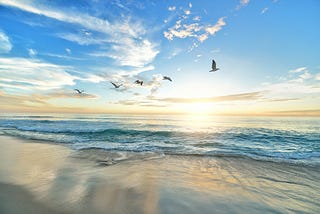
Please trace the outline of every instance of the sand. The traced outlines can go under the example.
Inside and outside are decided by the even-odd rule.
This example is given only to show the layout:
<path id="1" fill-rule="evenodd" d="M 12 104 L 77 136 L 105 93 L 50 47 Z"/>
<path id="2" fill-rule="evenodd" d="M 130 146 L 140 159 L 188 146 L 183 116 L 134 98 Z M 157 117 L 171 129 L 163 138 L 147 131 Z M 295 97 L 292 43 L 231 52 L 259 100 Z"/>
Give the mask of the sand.
<path id="1" fill-rule="evenodd" d="M 320 213 L 320 167 L 260 161 L 243 158 L 182 156 L 156 154 L 114 153 L 95 149 L 80 151 L 74 151 L 65 146 L 37 141 L 27 140 L 6 136 L 0 136 L 0 213 L 110 213 L 236 213 Z"/>

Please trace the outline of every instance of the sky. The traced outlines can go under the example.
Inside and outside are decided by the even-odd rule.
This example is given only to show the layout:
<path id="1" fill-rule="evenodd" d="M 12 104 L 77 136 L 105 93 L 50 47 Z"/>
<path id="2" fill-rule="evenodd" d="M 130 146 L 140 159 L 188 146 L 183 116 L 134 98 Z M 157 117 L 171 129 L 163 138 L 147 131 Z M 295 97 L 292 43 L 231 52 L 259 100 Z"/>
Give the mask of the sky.
<path id="1" fill-rule="evenodd" d="M 99 0 L 54 0 L 0 0 L 0 112 L 45 113 L 100 113 L 155 114 L 180 114 L 257 115 L 320 116 L 320 0 L 227 0 L 223 1 L 213 0 L 115 0 L 111 1 Z M 219 71 L 210 72 L 212 59 L 216 61 Z M 122 85 L 116 89 L 110 82 Z M 142 85 L 136 84 L 136 80 L 144 81 Z M 81 95 L 73 89 L 84 90 Z M 164 76 L 170 77 L 172 81 L 164 80 Z"/>

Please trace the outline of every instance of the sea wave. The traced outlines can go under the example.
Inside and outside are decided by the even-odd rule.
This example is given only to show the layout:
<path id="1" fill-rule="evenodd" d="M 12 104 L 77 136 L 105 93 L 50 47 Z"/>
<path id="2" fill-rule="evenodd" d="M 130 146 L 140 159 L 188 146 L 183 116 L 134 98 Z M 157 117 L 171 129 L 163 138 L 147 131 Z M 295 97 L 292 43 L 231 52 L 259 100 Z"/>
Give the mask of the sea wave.
<path id="1" fill-rule="evenodd" d="M 76 120 L 68 118 L 61 119 L 44 117 L 40 119 L 28 118 L 0 119 L 0 130 L 2 134 L 20 137 L 22 138 L 64 144 L 76 150 L 91 148 L 98 148 L 110 151 L 125 152 L 156 152 L 166 154 L 213 156 L 224 156 L 247 157 L 264 160 L 303 162 L 320 162 L 320 134 L 318 131 L 319 125 L 313 121 L 307 125 L 313 128 L 306 130 L 301 130 L 299 127 L 287 129 L 279 128 L 276 126 L 263 127 L 255 126 L 246 126 L 235 122 L 236 125 L 231 126 L 230 122 L 226 125 L 214 124 L 209 127 L 207 122 L 202 128 L 186 127 L 181 120 L 175 119 L 176 121 L 169 124 L 164 122 L 163 118 L 155 123 L 154 120 L 150 122 L 145 121 L 141 123 L 137 118 L 125 120 L 112 119 L 108 120 Z"/>

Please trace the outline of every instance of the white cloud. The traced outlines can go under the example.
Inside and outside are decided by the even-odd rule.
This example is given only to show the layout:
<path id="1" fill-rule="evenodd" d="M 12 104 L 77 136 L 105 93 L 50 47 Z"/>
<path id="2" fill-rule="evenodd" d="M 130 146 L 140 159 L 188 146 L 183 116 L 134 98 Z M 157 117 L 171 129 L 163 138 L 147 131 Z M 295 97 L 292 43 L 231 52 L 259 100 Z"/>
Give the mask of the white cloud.
<path id="1" fill-rule="evenodd" d="M 240 4 L 235 8 L 238 10 L 242 7 L 244 7 L 248 5 L 250 1 L 251 0 L 240 0 Z"/>
<path id="2" fill-rule="evenodd" d="M 66 12 L 51 10 L 44 7 L 39 7 L 39 5 L 35 6 L 35 2 L 32 6 L 32 1 L 27 4 L 26 2 L 15 0 L 9 0 L 5 1 L 1 1 L 0 4 L 5 5 L 10 7 L 14 7 L 27 12 L 48 17 L 49 18 L 55 19 L 60 21 L 79 25 L 91 30 L 97 31 L 102 33 L 111 34 L 115 33 L 118 34 L 129 34 L 135 37 L 139 35 L 141 31 L 141 27 L 139 25 L 135 25 L 134 28 L 129 25 L 133 23 L 128 23 L 128 20 L 122 20 L 119 22 L 111 24 L 108 20 L 101 19 L 85 14 L 78 14 L 70 12 Z"/>
<path id="3" fill-rule="evenodd" d="M 10 52 L 11 48 L 12 50 L 12 45 L 8 37 L 4 32 L 0 31 L 0 53 L 6 53 Z"/>
<path id="4" fill-rule="evenodd" d="M 33 57 L 37 55 L 37 51 L 34 49 L 28 49 L 28 53 L 30 57 Z"/>
<path id="5" fill-rule="evenodd" d="M 152 80 L 146 83 L 148 84 L 146 84 L 150 89 L 150 94 L 153 95 L 156 93 L 157 93 L 158 89 L 161 87 L 163 80 L 163 76 L 160 74 L 154 74 Z"/>
<path id="6" fill-rule="evenodd" d="M 263 14 L 268 11 L 268 9 L 270 8 L 266 7 L 261 11 L 261 14 Z"/>
<path id="7" fill-rule="evenodd" d="M 315 84 L 314 82 L 313 75 L 309 73 L 306 67 L 302 67 L 289 71 L 288 75 L 284 77 L 281 77 L 279 82 L 277 83 L 272 83 L 264 84 L 262 88 L 258 89 L 261 90 L 265 90 L 270 92 L 268 93 L 274 97 L 285 98 L 287 98 L 291 96 L 289 95 L 293 95 L 300 98 L 304 98 L 305 96 L 309 94 L 320 93 L 320 87 Z M 317 79 L 317 75 L 315 75 L 314 78 Z"/>
<path id="8" fill-rule="evenodd" d="M 217 22 L 217 23 L 211 26 L 212 25 L 202 25 L 198 22 L 196 22 L 188 24 L 183 24 L 184 19 L 177 20 L 174 26 L 170 27 L 167 31 L 164 32 L 164 37 L 168 39 L 169 40 L 174 40 L 172 39 L 177 38 L 184 39 L 182 38 L 192 37 L 196 38 L 199 42 L 202 42 L 209 38 L 209 36 L 213 36 L 216 32 L 220 31 L 225 24 L 226 26 L 225 17 L 221 17 Z"/>
<path id="9" fill-rule="evenodd" d="M 251 1 L 249 0 L 240 0 L 240 4 L 242 5 L 246 5 Z"/>
<path id="10" fill-rule="evenodd" d="M 315 75 L 315 79 L 318 80 L 320 80 L 320 73 L 319 73 Z"/>
<path id="11" fill-rule="evenodd" d="M 307 70 L 307 67 L 300 67 L 289 71 L 289 73 L 299 73 Z"/>
<path id="12" fill-rule="evenodd" d="M 69 54 L 71 54 L 71 49 L 67 48 L 64 50 Z"/>
<path id="13" fill-rule="evenodd" d="M 94 74 L 87 74 L 89 75 L 85 75 L 85 77 L 77 77 L 76 79 L 88 82 L 97 83 L 99 83 L 104 81 L 106 80 L 102 77 Z"/>
<path id="14" fill-rule="evenodd" d="M 139 68 L 135 68 L 131 70 L 117 70 L 113 72 L 115 73 L 110 74 L 110 72 L 106 74 L 99 75 L 105 79 L 105 81 L 113 81 L 125 83 L 125 85 L 130 84 L 131 84 L 132 80 L 132 78 L 134 78 L 136 77 L 141 73 L 149 71 L 154 70 L 155 67 L 152 65 L 147 66 Z"/>
<path id="15" fill-rule="evenodd" d="M 2 1 L 0 4 L 11 7 L 14 7 L 27 12 L 48 17 L 56 20 L 81 26 L 83 29 L 77 34 L 63 33 L 57 34 L 58 37 L 83 45 L 89 45 L 96 44 L 108 46 L 113 51 L 106 51 L 105 55 L 118 61 L 118 64 L 126 66 L 135 66 L 140 67 L 150 63 L 159 52 L 149 40 L 143 38 L 147 32 L 139 21 L 132 21 L 132 17 L 121 17 L 117 20 L 113 22 L 95 17 L 86 14 L 67 11 L 49 9 L 40 5 L 32 4 L 32 1 L 28 4 L 24 2 L 16 0 L 12 0 L 10 1 Z M 98 34 L 100 38 L 93 37 Z M 100 32 L 95 34 L 94 32 Z"/>
<path id="16" fill-rule="evenodd" d="M 312 78 L 312 75 L 308 72 L 306 70 L 306 72 L 298 76 L 302 79 L 303 80 L 304 80 Z"/>
<path id="17" fill-rule="evenodd" d="M 69 60 L 85 60 L 85 58 L 81 58 L 73 57 L 66 55 L 57 54 L 47 53 L 43 53 L 38 55 L 42 55 L 52 57 L 64 59 Z"/>
<path id="18" fill-rule="evenodd" d="M 107 51 L 108 55 L 112 58 L 116 60 L 121 66 L 125 66 L 142 67 L 148 64 L 155 58 L 159 51 L 156 49 L 155 45 L 150 42 L 149 40 L 145 40 L 139 41 L 129 38 L 123 38 L 120 43 L 116 44 L 112 46 L 111 51 Z"/>
<path id="19" fill-rule="evenodd" d="M 56 89 L 66 85 L 74 85 L 76 77 L 72 76 L 66 71 L 70 67 L 60 66 L 44 62 L 39 60 L 32 59 L 18 58 L 0 58 L 0 82 L 4 83 L 9 84 L 13 87 L 18 86 L 27 87 L 25 88 L 43 90 Z"/>
<path id="20" fill-rule="evenodd" d="M 196 16 L 192 19 L 195 21 L 200 21 L 201 17 L 200 16 Z"/>
<path id="21" fill-rule="evenodd" d="M 17 58 L 0 58 L 0 86 L 7 88 L 13 88 L 25 90 L 45 90 L 58 89 L 67 86 L 75 85 L 75 80 L 79 80 L 87 82 L 98 83 L 105 80 L 101 77 L 93 74 L 85 74 L 81 72 L 75 71 L 72 67 L 66 66 L 62 66 L 35 59 Z M 71 72 L 77 74 L 77 76 L 71 74 Z"/>
<path id="22" fill-rule="evenodd" d="M 170 54 L 168 58 L 169 59 L 171 59 L 183 52 L 183 49 L 179 48 L 174 48 Z"/>
<path id="23" fill-rule="evenodd" d="M 155 44 L 151 43 L 150 41 L 146 39 L 142 40 L 129 38 L 118 38 L 120 39 L 116 42 L 109 48 L 105 50 L 88 53 L 88 55 L 98 57 L 106 57 L 114 59 L 119 66 L 128 66 L 141 68 L 150 64 L 159 52 Z"/>
<path id="24" fill-rule="evenodd" d="M 311 85 L 303 82 L 291 81 L 292 82 L 287 81 L 289 82 L 284 82 L 271 84 L 263 87 L 264 90 L 268 90 L 270 93 L 270 94 L 274 94 L 275 96 L 279 96 L 288 97 L 285 95 L 290 94 L 294 94 L 297 96 L 305 96 L 305 94 L 318 93 L 320 93 L 320 87 L 314 87 L 314 85 Z"/>
<path id="25" fill-rule="evenodd" d="M 108 38 L 94 38 L 82 35 L 82 34 L 63 33 L 60 33 L 55 35 L 58 36 L 58 37 L 69 41 L 77 43 L 81 45 L 91 45 L 104 44 L 109 42 L 113 42 Z"/>
<path id="26" fill-rule="evenodd" d="M 172 6 L 168 7 L 168 10 L 171 11 L 175 11 L 176 9 L 176 7 L 175 6 Z"/>
<path id="27" fill-rule="evenodd" d="M 210 27 L 210 26 L 205 29 L 207 33 L 208 32 L 210 35 L 214 35 L 214 34 L 222 29 L 222 26 L 226 25 L 225 20 L 224 22 L 225 17 L 221 17 L 215 25 Z"/>

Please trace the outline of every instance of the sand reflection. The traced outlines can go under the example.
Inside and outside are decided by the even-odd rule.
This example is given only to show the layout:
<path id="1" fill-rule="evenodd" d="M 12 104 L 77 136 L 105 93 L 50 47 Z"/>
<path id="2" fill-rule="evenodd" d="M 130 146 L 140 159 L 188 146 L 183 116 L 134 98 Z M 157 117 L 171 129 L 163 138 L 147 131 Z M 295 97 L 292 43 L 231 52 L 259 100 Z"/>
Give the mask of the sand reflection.
<path id="1" fill-rule="evenodd" d="M 314 212 L 319 209 L 320 205 L 315 199 L 320 197 L 320 191 L 319 186 L 320 174 L 317 168 L 265 162 L 241 158 L 222 158 L 187 156 L 161 156 L 154 158 L 143 158 L 128 155 L 129 159 L 124 159 L 112 165 L 106 164 L 102 166 L 99 162 L 112 163 L 108 158 L 115 154 L 94 151 L 90 151 L 89 156 L 78 156 L 73 152 L 61 146 L 44 144 L 27 143 L 17 139 L 1 136 L 0 175 L 0 182 L 18 185 L 29 191 L 36 199 L 40 203 L 51 210 L 69 213 L 185 213 L 229 213 L 286 212 L 290 211 L 301 212 Z M 32 199 L 26 198 L 26 203 Z"/>

